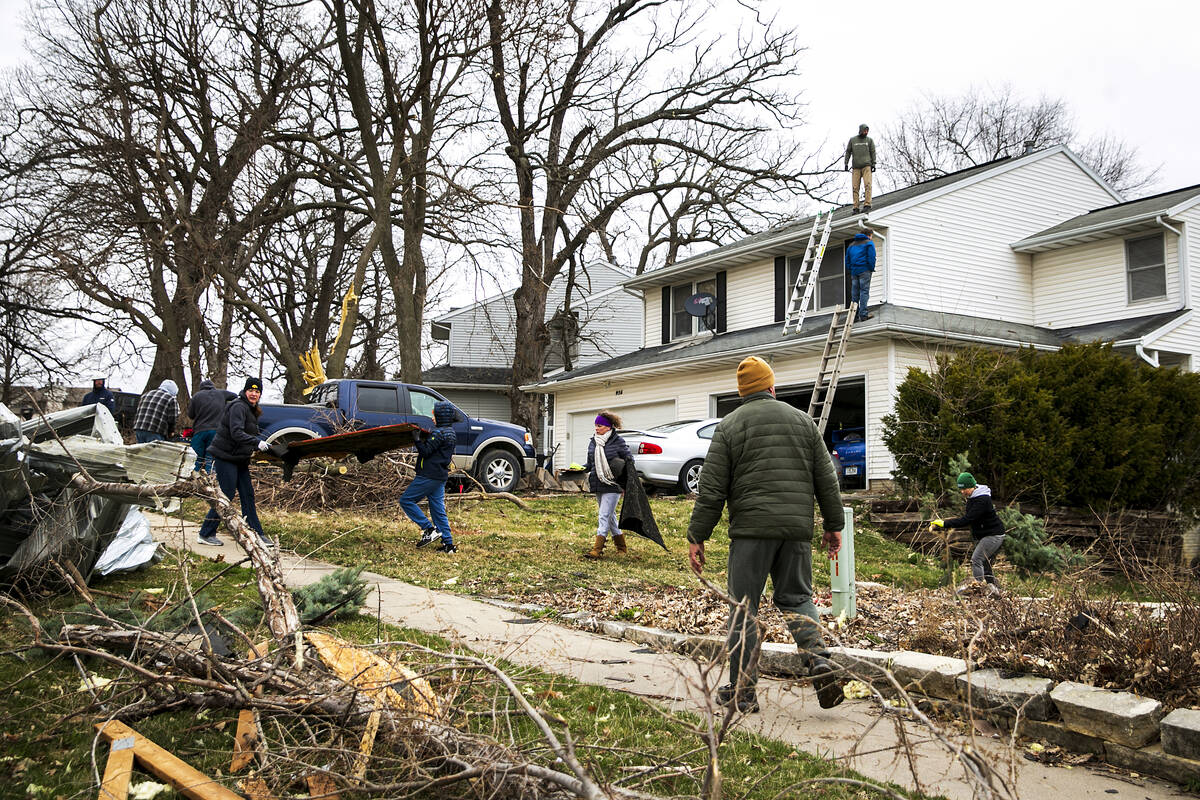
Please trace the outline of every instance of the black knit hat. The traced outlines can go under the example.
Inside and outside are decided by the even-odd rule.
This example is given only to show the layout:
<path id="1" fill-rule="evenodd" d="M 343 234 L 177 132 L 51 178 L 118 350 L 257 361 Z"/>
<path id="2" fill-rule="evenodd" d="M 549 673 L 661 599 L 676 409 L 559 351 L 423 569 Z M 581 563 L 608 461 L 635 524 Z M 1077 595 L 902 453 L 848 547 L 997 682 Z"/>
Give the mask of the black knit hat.
<path id="1" fill-rule="evenodd" d="M 243 393 L 250 390 L 256 390 L 260 392 L 262 391 L 263 387 L 261 379 L 256 377 L 247 378 L 243 389 Z"/>

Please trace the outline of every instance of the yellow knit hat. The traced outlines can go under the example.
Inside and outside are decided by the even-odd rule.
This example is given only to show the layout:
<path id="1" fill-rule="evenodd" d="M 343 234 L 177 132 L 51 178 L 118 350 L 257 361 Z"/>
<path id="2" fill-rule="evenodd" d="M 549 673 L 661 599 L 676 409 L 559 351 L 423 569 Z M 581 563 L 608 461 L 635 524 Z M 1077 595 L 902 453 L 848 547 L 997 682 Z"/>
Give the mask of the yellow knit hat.
<path id="1" fill-rule="evenodd" d="M 749 356 L 740 363 L 737 370 L 737 378 L 739 395 L 744 396 L 769 389 L 774 385 L 774 373 L 770 366 L 762 359 L 756 356 Z"/>

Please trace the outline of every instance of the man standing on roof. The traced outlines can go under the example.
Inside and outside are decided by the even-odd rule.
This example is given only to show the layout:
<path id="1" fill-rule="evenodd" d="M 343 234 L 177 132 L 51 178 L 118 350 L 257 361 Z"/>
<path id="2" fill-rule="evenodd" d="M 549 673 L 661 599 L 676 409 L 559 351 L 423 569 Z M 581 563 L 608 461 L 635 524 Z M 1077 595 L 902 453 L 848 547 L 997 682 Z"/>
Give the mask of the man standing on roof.
<path id="1" fill-rule="evenodd" d="M 871 207 L 872 191 L 872 176 L 876 161 L 876 154 L 874 142 L 868 135 L 869 127 L 866 123 L 859 125 L 858 135 L 850 138 L 844 152 L 844 169 L 851 170 L 851 158 L 852 160 L 852 189 L 853 213 L 869 212 Z M 865 197 L 861 209 L 859 199 L 860 184 L 865 185 Z"/>
<path id="2" fill-rule="evenodd" d="M 850 274 L 851 288 L 851 303 L 858 303 L 855 321 L 864 321 L 872 317 L 867 311 L 870 285 L 876 263 L 876 250 L 868 232 L 859 232 L 854 237 L 851 244 L 846 250 L 845 262 L 847 270 Z"/>

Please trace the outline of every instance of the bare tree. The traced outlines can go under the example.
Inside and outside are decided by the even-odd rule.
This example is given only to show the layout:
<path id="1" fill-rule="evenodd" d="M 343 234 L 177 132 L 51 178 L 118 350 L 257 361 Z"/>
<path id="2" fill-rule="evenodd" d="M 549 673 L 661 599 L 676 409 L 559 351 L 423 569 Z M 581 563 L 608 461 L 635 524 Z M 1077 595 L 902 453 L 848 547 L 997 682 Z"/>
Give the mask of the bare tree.
<path id="1" fill-rule="evenodd" d="M 44 197 L 62 211 L 53 266 L 94 304 L 138 327 L 156 348 L 150 381 L 171 377 L 185 388 L 184 354 L 206 357 L 211 375 L 224 379 L 233 325 L 227 316 L 213 332 L 207 315 L 213 281 L 222 268 L 233 269 L 250 234 L 277 220 L 278 198 L 295 176 L 263 174 L 260 155 L 281 128 L 293 123 L 293 99 L 309 78 L 306 66 L 319 43 L 312 40 L 297 8 L 256 0 L 56 0 L 37 19 L 36 69 L 20 79 L 20 125 L 8 139 L 18 156 L 12 174 L 39 184 Z M 262 193 L 245 191 L 250 174 Z"/>
<path id="2" fill-rule="evenodd" d="M 900 185 L 924 181 L 978 164 L 1021 154 L 1027 145 L 1037 149 L 1059 144 L 1067 145 L 1120 193 L 1142 193 L 1156 183 L 1159 169 L 1141 164 L 1135 147 L 1108 134 L 1082 141 L 1068 105 L 1063 99 L 1042 97 L 1028 102 L 1007 85 L 999 88 L 971 89 L 959 96 L 926 95 L 903 112 L 896 123 L 886 127 L 881 142 L 881 166 Z"/>
<path id="3" fill-rule="evenodd" d="M 329 0 L 324 4 L 335 29 L 338 60 L 329 66 L 337 78 L 330 86 L 347 106 L 351 123 L 337 132 L 339 137 L 353 137 L 358 147 L 330 180 L 339 181 L 354 198 L 354 208 L 371 222 L 370 234 L 358 257 L 352 285 L 361 290 L 370 258 L 378 257 L 390 285 L 402 379 L 420 381 L 423 313 L 428 292 L 428 278 L 423 247 L 426 236 L 456 238 L 455 223 L 468 217 L 469 193 L 461 192 L 442 152 L 456 135 L 462 135 L 478 103 L 460 88 L 464 77 L 473 66 L 475 52 L 481 45 L 482 14 L 478 3 L 453 0 L 409 0 L 381 6 L 370 0 Z M 339 376 L 346 370 L 348 337 L 328 357 L 328 373 Z M 356 302 L 348 307 L 347 325 L 353 330 L 360 312 Z M 401 232 L 401 242 L 395 241 L 395 228 Z"/>
<path id="4" fill-rule="evenodd" d="M 797 50 L 793 37 L 759 21 L 735 37 L 705 40 L 698 22 L 702 13 L 681 2 L 621 0 L 602 7 L 570 0 L 529 0 L 515 4 L 489 0 L 490 80 L 509 167 L 510 199 L 520 236 L 521 283 L 514 296 L 517 330 L 510 398 L 513 421 L 536 431 L 538 400 L 519 388 L 540 379 L 550 337 L 545 321 L 547 291 L 553 281 L 623 209 L 640 199 L 671 191 L 709 192 L 709 182 L 692 174 L 665 172 L 647 181 L 621 181 L 617 167 L 637 153 L 691 153 L 706 167 L 767 179 L 774 170 L 751 154 L 711 151 L 711 130 L 763 132 L 797 120 L 795 99 L 778 89 L 780 80 L 794 75 Z M 718 42 L 735 38 L 732 52 L 722 53 Z"/>

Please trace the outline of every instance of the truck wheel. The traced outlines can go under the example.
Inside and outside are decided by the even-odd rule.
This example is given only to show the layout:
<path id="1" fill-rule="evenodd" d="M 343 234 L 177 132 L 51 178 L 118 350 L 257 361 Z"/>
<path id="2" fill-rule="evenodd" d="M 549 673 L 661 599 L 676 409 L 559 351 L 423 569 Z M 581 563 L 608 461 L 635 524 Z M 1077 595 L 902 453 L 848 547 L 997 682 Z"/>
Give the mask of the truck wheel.
<path id="1" fill-rule="evenodd" d="M 679 475 L 678 484 L 678 489 L 681 494 L 698 494 L 699 482 L 703 466 L 703 459 L 693 459 L 685 464 Z"/>
<path id="2" fill-rule="evenodd" d="M 476 471 L 477 478 L 488 492 L 510 492 L 515 489 L 521 477 L 521 467 L 515 456 L 505 450 L 489 450 L 481 458 Z"/>

